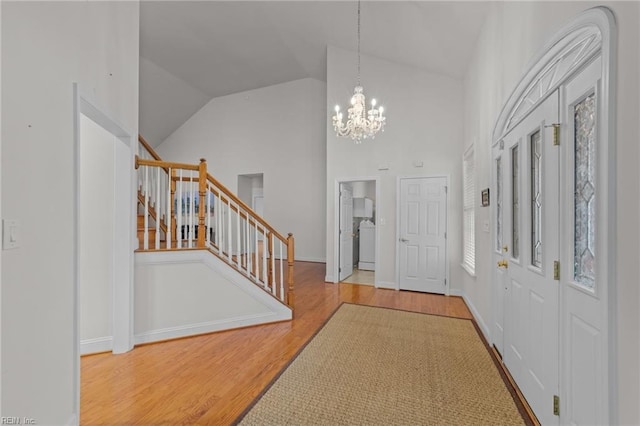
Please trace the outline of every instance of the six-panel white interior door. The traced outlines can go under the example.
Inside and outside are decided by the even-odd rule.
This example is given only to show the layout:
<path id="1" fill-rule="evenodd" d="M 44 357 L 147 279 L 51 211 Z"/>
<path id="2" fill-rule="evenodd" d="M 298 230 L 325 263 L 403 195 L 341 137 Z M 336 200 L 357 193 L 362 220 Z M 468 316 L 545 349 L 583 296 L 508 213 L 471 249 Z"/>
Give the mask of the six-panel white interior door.
<path id="1" fill-rule="evenodd" d="M 447 215 L 447 177 L 423 177 L 421 178 L 401 178 L 399 184 L 399 238 L 398 245 L 399 277 L 399 289 L 408 290 L 444 294 L 446 290 L 446 237 Z"/>

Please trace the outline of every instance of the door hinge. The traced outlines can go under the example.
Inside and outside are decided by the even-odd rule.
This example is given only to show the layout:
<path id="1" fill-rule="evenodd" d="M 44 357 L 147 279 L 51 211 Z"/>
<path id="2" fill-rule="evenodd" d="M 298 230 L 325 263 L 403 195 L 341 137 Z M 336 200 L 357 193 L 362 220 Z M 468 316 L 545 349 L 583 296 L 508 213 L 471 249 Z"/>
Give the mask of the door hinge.
<path id="1" fill-rule="evenodd" d="M 556 260 L 553 264 L 553 268 L 554 280 L 560 280 L 560 262 Z"/>
<path id="2" fill-rule="evenodd" d="M 554 394 L 553 401 L 553 413 L 555 416 L 559 416 L 560 412 L 560 409 L 559 404 L 560 404 L 559 400 L 559 396 L 555 395 Z"/>
<path id="3" fill-rule="evenodd" d="M 448 193 L 448 186 L 445 185 L 444 188 L 445 193 Z"/>
<path id="4" fill-rule="evenodd" d="M 444 280 L 444 285 L 446 288 L 447 282 L 446 277 Z"/>
<path id="5" fill-rule="evenodd" d="M 340 269 L 339 267 L 339 274 L 342 270 L 341 267 Z"/>
<path id="6" fill-rule="evenodd" d="M 553 127 L 553 145 L 555 146 L 559 146 L 560 144 L 560 124 L 558 123 L 554 123 L 549 126 Z"/>
<path id="7" fill-rule="evenodd" d="M 447 236 L 447 234 L 445 231 L 444 233 L 444 237 L 446 240 Z"/>

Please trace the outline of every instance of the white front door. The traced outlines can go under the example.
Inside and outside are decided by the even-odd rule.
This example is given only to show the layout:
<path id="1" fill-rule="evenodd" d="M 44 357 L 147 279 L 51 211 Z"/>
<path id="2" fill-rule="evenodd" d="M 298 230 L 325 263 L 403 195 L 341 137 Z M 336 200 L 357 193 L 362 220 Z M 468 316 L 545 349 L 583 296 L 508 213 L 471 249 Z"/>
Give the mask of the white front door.
<path id="1" fill-rule="evenodd" d="M 556 91 L 535 109 L 519 124 L 505 136 L 501 158 L 502 224 L 501 230 L 502 248 L 496 240 L 496 259 L 503 261 L 497 265 L 505 276 L 504 309 L 504 337 L 503 360 L 527 401 L 542 424 L 558 424 L 559 419 L 553 412 L 554 395 L 559 395 L 559 282 L 554 276 L 554 266 L 559 257 L 559 147 L 554 145 L 552 124 L 558 123 L 558 92 Z"/>
<path id="2" fill-rule="evenodd" d="M 353 239 L 354 235 L 353 228 L 353 196 L 350 188 L 343 184 L 340 184 L 340 201 L 339 236 L 340 240 L 339 255 L 340 260 L 339 271 L 339 280 L 341 281 L 349 276 L 353 273 Z"/>
<path id="3" fill-rule="evenodd" d="M 563 350 L 563 386 L 564 394 L 561 399 L 561 421 L 567 424 L 606 424 L 610 422 L 607 402 L 609 395 L 607 347 L 608 343 L 607 306 L 607 286 L 614 284 L 606 277 L 608 262 L 615 263 L 607 249 L 606 228 L 610 226 L 607 216 L 610 207 L 607 202 L 608 192 L 613 190 L 607 186 L 607 158 L 609 154 L 604 148 L 607 134 L 602 125 L 604 117 L 608 112 L 601 95 L 601 80 L 602 60 L 599 56 L 584 70 L 563 87 L 562 115 L 563 129 L 561 143 L 563 162 L 561 193 L 562 224 L 561 243 L 561 279 L 564 304 L 562 338 Z"/>
<path id="4" fill-rule="evenodd" d="M 447 211 L 447 179 L 443 177 L 431 177 L 427 178 L 404 178 L 400 180 L 399 217 L 399 289 L 444 294 L 446 289 L 446 233 Z"/>

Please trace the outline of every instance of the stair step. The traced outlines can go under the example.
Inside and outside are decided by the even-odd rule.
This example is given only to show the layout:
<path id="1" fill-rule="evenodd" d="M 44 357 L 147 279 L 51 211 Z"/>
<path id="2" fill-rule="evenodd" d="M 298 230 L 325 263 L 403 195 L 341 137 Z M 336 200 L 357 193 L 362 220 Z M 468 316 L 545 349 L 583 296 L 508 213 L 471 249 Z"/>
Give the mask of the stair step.
<path id="1" fill-rule="evenodd" d="M 144 227 L 144 215 L 138 215 L 137 218 L 137 224 L 138 228 Z M 151 216 L 149 216 L 148 221 L 149 227 L 155 227 L 155 221 L 153 217 Z"/>

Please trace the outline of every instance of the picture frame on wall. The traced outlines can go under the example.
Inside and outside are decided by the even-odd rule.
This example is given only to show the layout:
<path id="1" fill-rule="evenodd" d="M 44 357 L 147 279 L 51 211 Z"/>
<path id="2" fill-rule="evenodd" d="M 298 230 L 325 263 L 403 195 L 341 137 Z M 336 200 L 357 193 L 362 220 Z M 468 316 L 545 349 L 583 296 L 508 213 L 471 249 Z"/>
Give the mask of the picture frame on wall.
<path id="1" fill-rule="evenodd" d="M 490 205 L 490 201 L 489 188 L 487 188 L 481 191 L 481 202 L 483 207 L 489 206 Z"/>

